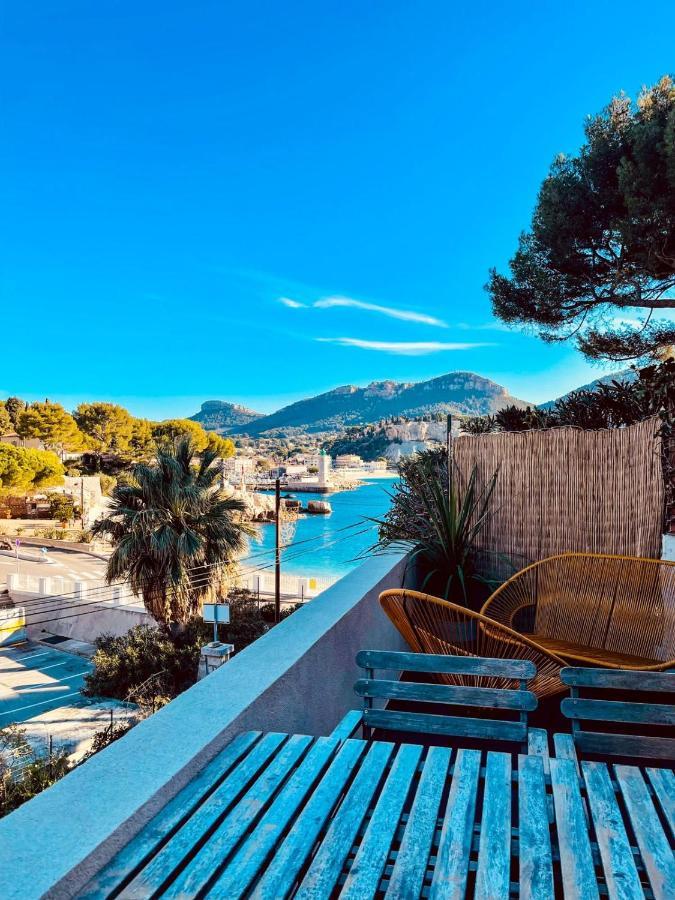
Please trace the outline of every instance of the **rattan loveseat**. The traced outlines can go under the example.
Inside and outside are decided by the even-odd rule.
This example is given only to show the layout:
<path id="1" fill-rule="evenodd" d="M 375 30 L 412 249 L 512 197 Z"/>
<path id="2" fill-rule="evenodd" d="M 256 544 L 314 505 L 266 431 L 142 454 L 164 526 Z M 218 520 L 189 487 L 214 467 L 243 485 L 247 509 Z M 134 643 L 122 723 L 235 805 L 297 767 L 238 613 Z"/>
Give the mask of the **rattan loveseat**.
<path id="1" fill-rule="evenodd" d="M 528 566 L 513 576 L 492 594 L 481 610 L 482 614 L 518 632 L 542 648 L 571 663 L 600 667 L 647 670 L 664 670 L 675 668 L 675 563 L 661 560 L 585 553 L 568 553 L 547 558 Z"/>

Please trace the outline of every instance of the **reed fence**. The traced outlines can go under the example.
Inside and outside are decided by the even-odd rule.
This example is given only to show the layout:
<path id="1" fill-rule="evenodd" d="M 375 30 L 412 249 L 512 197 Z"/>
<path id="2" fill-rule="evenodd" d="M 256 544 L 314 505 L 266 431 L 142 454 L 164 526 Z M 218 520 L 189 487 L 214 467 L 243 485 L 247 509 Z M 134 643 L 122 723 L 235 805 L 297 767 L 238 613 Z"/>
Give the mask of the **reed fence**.
<path id="1" fill-rule="evenodd" d="M 535 560 L 566 551 L 591 552 L 652 557 L 660 557 L 665 504 L 665 492 L 659 419 L 652 418 L 625 428 L 591 431 L 567 427 L 533 431 L 461 436 L 453 442 L 454 471 L 462 484 L 477 464 L 479 482 L 484 483 L 499 469 L 489 520 L 479 536 L 477 544 L 497 573 L 504 575 Z"/>

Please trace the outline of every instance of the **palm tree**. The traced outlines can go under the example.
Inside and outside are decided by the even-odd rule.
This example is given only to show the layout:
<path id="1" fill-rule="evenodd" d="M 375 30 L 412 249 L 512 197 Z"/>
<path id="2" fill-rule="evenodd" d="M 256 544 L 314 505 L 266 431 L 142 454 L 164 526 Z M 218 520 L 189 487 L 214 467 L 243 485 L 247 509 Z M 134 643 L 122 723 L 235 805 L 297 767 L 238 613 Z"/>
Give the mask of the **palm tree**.
<path id="1" fill-rule="evenodd" d="M 182 438 L 171 445 L 165 444 L 157 449 L 155 457 L 149 464 L 139 463 L 133 467 L 131 477 L 119 482 L 112 491 L 109 513 L 94 524 L 93 533 L 110 539 L 114 547 L 108 563 L 106 577 L 109 584 L 126 578 L 134 592 L 141 595 L 148 611 L 159 622 L 178 632 L 198 613 L 202 603 L 212 597 L 220 584 L 226 568 L 245 546 L 245 536 L 254 532 L 240 519 L 246 505 L 240 500 L 226 496 L 219 490 L 218 480 L 220 475 L 215 452 L 206 450 L 197 461 L 195 446 L 189 438 Z"/>

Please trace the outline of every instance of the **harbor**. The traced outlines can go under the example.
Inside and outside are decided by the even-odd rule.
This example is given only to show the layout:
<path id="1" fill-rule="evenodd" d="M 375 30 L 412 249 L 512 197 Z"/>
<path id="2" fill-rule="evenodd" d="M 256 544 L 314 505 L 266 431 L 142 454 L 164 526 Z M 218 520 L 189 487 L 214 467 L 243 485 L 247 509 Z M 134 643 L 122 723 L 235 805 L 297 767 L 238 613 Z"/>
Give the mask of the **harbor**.
<path id="1" fill-rule="evenodd" d="M 398 476 L 393 473 L 387 478 L 378 477 L 365 480 L 356 488 L 333 493 L 330 500 L 331 512 L 327 515 L 304 515 L 282 521 L 282 574 L 318 579 L 330 578 L 336 580 L 355 568 L 377 539 L 377 526 L 373 520 L 382 518 L 390 504 L 390 493 Z M 273 573 L 274 558 L 275 528 L 263 525 L 258 530 L 260 535 L 250 541 L 249 553 L 241 561 L 242 574 Z M 313 501 L 326 501 L 323 494 L 314 491 L 314 495 L 303 492 L 303 503 L 308 505 Z M 295 491 L 284 491 L 292 499 Z M 268 491 L 261 496 L 273 497 Z"/>

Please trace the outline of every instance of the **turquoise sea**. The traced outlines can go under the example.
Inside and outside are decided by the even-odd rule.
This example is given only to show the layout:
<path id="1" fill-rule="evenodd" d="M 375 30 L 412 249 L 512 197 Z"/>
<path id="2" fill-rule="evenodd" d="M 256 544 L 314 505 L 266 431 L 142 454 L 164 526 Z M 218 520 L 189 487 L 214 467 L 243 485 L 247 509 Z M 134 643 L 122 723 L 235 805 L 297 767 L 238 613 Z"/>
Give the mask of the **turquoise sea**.
<path id="1" fill-rule="evenodd" d="M 390 501 L 388 494 L 392 490 L 397 476 L 367 480 L 360 488 L 329 494 L 283 492 L 282 496 L 296 497 L 305 505 L 312 499 L 328 501 L 333 509 L 330 515 L 303 515 L 294 523 L 284 526 L 282 533 L 282 542 L 290 545 L 284 551 L 282 557 L 282 573 L 323 577 L 341 577 L 361 563 L 358 557 L 374 544 L 377 536 L 375 526 L 365 519 L 382 517 L 389 507 Z M 259 526 L 260 538 L 252 540 L 247 562 L 249 566 L 266 566 L 273 562 L 275 527 L 271 524 Z"/>

